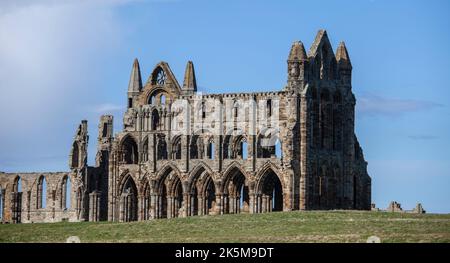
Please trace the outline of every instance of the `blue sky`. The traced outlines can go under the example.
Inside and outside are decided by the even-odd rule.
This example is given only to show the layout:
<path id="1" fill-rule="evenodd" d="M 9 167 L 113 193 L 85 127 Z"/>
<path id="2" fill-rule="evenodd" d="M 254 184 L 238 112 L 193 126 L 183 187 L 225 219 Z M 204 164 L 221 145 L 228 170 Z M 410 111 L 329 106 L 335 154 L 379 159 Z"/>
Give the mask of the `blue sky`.
<path id="1" fill-rule="evenodd" d="M 8 0 L 0 2 L 0 149 L 0 170 L 8 172 L 25 171 L 68 171 L 68 156 L 73 135 L 80 119 L 88 119 L 90 132 L 89 163 L 94 164 L 98 120 L 101 113 L 112 113 L 115 117 L 115 131 L 121 130 L 121 118 L 126 105 L 126 92 L 133 59 L 137 57 L 140 62 L 143 78 L 147 79 L 154 65 L 163 59 L 169 63 L 179 82 L 182 81 L 186 61 L 192 60 L 195 66 L 199 90 L 210 93 L 279 90 L 286 84 L 286 60 L 292 41 L 301 40 L 308 49 L 318 30 L 325 28 L 335 49 L 340 41 L 345 41 L 353 64 L 353 90 L 357 97 L 356 132 L 364 150 L 373 184 L 373 201 L 380 207 L 385 208 L 391 200 L 397 200 L 408 210 L 421 201 L 426 209 L 433 212 L 450 212 L 450 140 L 448 136 L 450 132 L 450 66 L 449 1 L 384 1 L 378 0 L 354 1 L 215 1 L 152 0 L 148 1 L 106 0 L 83 1 L 67 0 L 14 1 Z"/>

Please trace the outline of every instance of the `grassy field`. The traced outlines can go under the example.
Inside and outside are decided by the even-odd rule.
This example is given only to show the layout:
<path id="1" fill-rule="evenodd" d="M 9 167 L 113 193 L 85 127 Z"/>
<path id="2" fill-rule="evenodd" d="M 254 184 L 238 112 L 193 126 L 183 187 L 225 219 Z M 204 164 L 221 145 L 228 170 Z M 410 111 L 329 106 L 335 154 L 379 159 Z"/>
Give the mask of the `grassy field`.
<path id="1" fill-rule="evenodd" d="M 26 224 L 6 224 L 0 225 L 0 242 L 64 242 L 70 236 L 78 236 L 82 242 L 365 242 L 369 236 L 375 235 L 381 238 L 381 242 L 450 242 L 450 214 L 409 214 L 378 212 L 337 211 L 323 211 L 297 212 L 282 212 L 252 215 L 248 214 L 198 217 L 153 220 L 144 222 L 120 223 L 101 222 L 97 223 L 86 222 L 78 223 Z"/>

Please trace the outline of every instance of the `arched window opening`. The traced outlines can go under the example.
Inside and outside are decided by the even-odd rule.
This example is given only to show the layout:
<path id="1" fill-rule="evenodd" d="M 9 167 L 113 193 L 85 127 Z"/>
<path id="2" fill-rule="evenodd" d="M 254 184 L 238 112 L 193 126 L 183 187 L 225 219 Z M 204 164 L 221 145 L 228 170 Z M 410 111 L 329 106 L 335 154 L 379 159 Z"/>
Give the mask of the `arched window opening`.
<path id="1" fill-rule="evenodd" d="M 65 209 L 69 209 L 71 206 L 71 183 L 70 179 L 66 176 L 63 180 L 62 182 L 61 189 L 61 195 L 62 193 L 61 200 L 61 208 Z"/>
<path id="2" fill-rule="evenodd" d="M 224 193 L 227 197 L 224 201 L 223 208 L 224 206 L 224 213 L 230 213 L 232 214 L 244 212 L 249 212 L 249 201 L 248 186 L 245 185 L 246 179 L 244 175 L 239 168 L 233 168 L 230 172 L 225 175 L 224 184 Z"/>
<path id="3" fill-rule="evenodd" d="M 22 181 L 20 176 L 16 178 L 13 188 L 13 191 L 16 193 L 21 193 L 22 191 Z"/>
<path id="4" fill-rule="evenodd" d="M 183 198 L 182 184 L 179 178 L 177 176 L 174 183 L 173 193 L 172 194 L 173 199 L 171 207 L 172 209 L 171 213 L 171 217 L 178 217 L 182 214 L 181 213 Z"/>
<path id="5" fill-rule="evenodd" d="M 158 111 L 156 109 L 152 111 L 152 118 L 151 116 L 152 122 L 151 129 L 153 130 L 157 130 L 159 126 L 160 120 Z"/>
<path id="6" fill-rule="evenodd" d="M 274 172 L 270 170 L 270 171 L 266 173 L 263 177 L 261 192 L 260 200 L 261 205 L 259 210 L 262 212 L 281 211 L 283 210 L 283 197 L 282 186 L 280 181 L 278 177 Z"/>
<path id="7" fill-rule="evenodd" d="M 282 158 L 282 154 L 281 143 L 279 139 L 277 139 L 275 143 L 275 154 L 276 158 L 280 159 Z"/>
<path id="8" fill-rule="evenodd" d="M 135 184 L 131 176 L 128 176 L 126 181 L 122 188 L 121 198 L 120 203 L 121 208 L 120 221 L 124 222 L 137 221 L 138 217 L 138 204 L 137 189 Z"/>
<path id="9" fill-rule="evenodd" d="M 161 105 L 165 105 L 166 103 L 166 97 L 163 93 L 163 95 L 161 95 L 160 99 L 160 103 Z"/>
<path id="10" fill-rule="evenodd" d="M 268 99 L 266 103 L 267 117 L 269 117 L 269 119 L 272 115 L 272 100 L 270 99 Z"/>
<path id="11" fill-rule="evenodd" d="M 157 67 L 159 68 L 155 69 L 152 75 L 152 84 L 155 85 L 161 85 L 161 86 L 165 84 L 166 82 L 167 77 L 165 72 L 164 71 L 161 67 Z"/>
<path id="12" fill-rule="evenodd" d="M 37 209 L 42 209 L 46 208 L 47 194 L 47 184 L 46 180 L 44 176 L 41 176 L 39 179 L 37 187 Z"/>
<path id="13" fill-rule="evenodd" d="M 108 135 L 108 125 L 109 124 L 105 123 L 103 125 L 102 133 L 102 137 L 107 137 Z"/>
<path id="14" fill-rule="evenodd" d="M 236 100 L 233 105 L 233 108 L 234 118 L 238 118 L 239 104 Z"/>
<path id="15" fill-rule="evenodd" d="M 158 135 L 157 150 L 157 159 L 160 160 L 167 159 L 167 144 L 164 135 Z"/>
<path id="16" fill-rule="evenodd" d="M 242 141 L 241 142 L 241 146 L 242 152 L 241 157 L 242 155 L 242 159 L 246 160 L 248 157 L 248 145 L 246 141 L 244 140 Z"/>
<path id="17" fill-rule="evenodd" d="M 209 159 L 213 160 L 214 158 L 214 154 L 215 150 L 214 147 L 214 143 L 213 141 L 209 141 L 207 149 L 207 155 L 208 159 Z"/>
<path id="18" fill-rule="evenodd" d="M 148 102 L 150 105 L 155 105 L 155 95 L 151 95 L 153 96 L 150 96 L 150 98 Z"/>
<path id="19" fill-rule="evenodd" d="M 133 99 L 132 98 L 128 98 L 128 108 L 132 108 L 133 106 Z"/>
<path id="20" fill-rule="evenodd" d="M 79 146 L 77 142 L 74 142 L 72 146 L 72 163 L 71 167 L 73 168 L 77 168 L 79 165 Z"/>
<path id="21" fill-rule="evenodd" d="M 135 141 L 131 136 L 127 136 L 127 137 L 122 143 L 122 161 L 126 164 L 138 164 L 138 149 L 137 145 Z"/>
<path id="22" fill-rule="evenodd" d="M 172 159 L 181 159 L 181 150 L 182 152 L 181 143 L 181 137 L 177 137 L 174 141 L 172 149 Z"/>
<path id="23" fill-rule="evenodd" d="M 204 101 L 202 101 L 201 106 L 202 117 L 203 119 L 206 118 L 206 106 Z"/>
<path id="24" fill-rule="evenodd" d="M 281 144 L 278 139 L 278 136 L 274 134 L 269 133 L 268 135 L 260 134 L 258 138 L 257 149 L 257 154 L 258 158 L 270 158 L 279 156 L 281 159 Z M 277 151 L 278 149 L 278 153 L 277 155 Z"/>
<path id="25" fill-rule="evenodd" d="M 194 135 L 192 138 L 190 146 L 190 158 L 193 159 L 202 159 L 204 154 L 204 146 L 203 137 L 202 137 L 198 135 Z"/>

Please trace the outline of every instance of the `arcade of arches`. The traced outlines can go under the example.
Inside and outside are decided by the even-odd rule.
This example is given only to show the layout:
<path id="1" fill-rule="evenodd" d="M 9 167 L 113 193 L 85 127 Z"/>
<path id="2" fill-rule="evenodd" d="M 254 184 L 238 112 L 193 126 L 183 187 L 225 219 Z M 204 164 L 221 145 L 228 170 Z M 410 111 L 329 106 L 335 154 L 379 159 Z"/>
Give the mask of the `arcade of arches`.
<path id="1" fill-rule="evenodd" d="M 251 213 L 260 213 L 284 210 L 283 187 L 278 175 L 270 167 L 256 176 L 245 175 L 240 168 L 234 167 L 230 169 L 221 177 L 214 179 L 216 177 L 210 169 L 200 165 L 186 177 L 181 177 L 179 172 L 169 167 L 156 177 L 146 180 L 134 180 L 130 174 L 123 175 L 123 184 L 119 189 L 119 201 L 117 205 L 119 216 L 119 220 L 124 222 L 157 218 L 168 218 L 224 214 Z"/>

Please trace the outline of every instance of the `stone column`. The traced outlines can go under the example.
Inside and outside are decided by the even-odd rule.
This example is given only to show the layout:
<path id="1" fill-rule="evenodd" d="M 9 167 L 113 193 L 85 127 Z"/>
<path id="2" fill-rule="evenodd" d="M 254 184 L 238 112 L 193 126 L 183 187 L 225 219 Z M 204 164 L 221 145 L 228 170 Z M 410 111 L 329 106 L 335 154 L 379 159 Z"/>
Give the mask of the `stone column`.
<path id="1" fill-rule="evenodd" d="M 94 222 L 95 222 L 99 221 L 100 203 L 100 193 L 96 191 L 95 191 L 89 194 L 89 221 Z"/>
<path id="2" fill-rule="evenodd" d="M 204 200 L 203 196 L 198 196 L 198 214 L 201 216 L 205 215 L 205 207 Z"/>
<path id="3" fill-rule="evenodd" d="M 307 187 L 310 182 L 308 182 L 308 176 L 310 173 L 308 167 L 310 155 L 309 154 L 309 145 L 311 141 L 310 126 L 309 118 L 310 116 L 310 111 L 308 107 L 308 100 L 306 96 L 302 94 L 300 101 L 300 165 L 299 200 L 299 210 L 306 210 L 308 201 L 308 194 L 308 187 Z"/>

